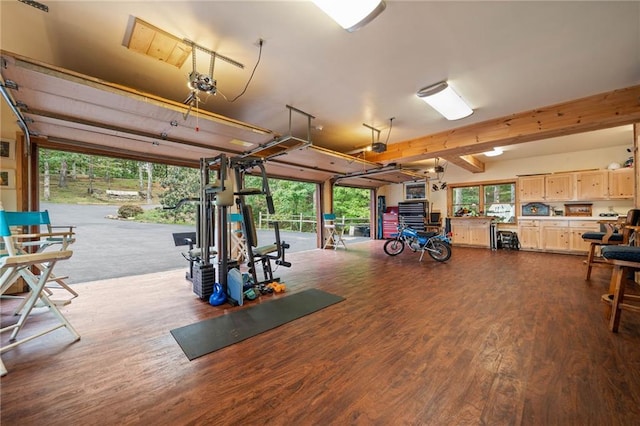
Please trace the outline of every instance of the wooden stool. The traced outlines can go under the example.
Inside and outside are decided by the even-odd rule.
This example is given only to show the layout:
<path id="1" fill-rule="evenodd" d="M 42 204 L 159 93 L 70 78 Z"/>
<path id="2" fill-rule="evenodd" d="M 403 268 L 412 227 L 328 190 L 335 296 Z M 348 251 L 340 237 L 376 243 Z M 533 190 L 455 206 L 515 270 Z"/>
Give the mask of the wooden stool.
<path id="1" fill-rule="evenodd" d="M 632 227 L 640 224 L 640 209 L 630 209 L 625 217 L 621 217 L 616 221 L 598 221 L 601 225 L 605 226 L 605 232 L 586 232 L 581 236 L 585 242 L 590 242 L 590 247 L 586 263 L 587 263 L 586 281 L 590 279 L 591 271 L 594 265 L 608 264 L 595 255 L 596 248 L 613 245 L 628 245 L 634 231 Z"/>
<path id="2" fill-rule="evenodd" d="M 612 332 L 617 332 L 620 320 L 622 310 L 626 310 L 638 313 L 640 313 L 640 295 L 635 295 L 625 294 L 626 284 L 630 270 L 640 270 L 640 247 L 636 246 L 620 246 L 608 246 L 602 248 L 602 255 L 608 263 L 613 264 L 613 270 L 610 285 L 610 290 L 611 294 L 603 295 L 603 299 L 611 304 L 611 314 L 609 322 L 609 327 Z M 635 302 L 634 304 L 627 302 Z"/>

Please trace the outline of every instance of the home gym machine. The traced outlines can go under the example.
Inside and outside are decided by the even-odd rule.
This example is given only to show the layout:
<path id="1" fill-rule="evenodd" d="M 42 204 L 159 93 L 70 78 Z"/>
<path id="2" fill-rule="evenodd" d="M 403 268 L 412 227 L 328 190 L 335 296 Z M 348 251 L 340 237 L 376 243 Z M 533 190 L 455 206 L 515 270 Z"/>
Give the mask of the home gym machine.
<path id="1" fill-rule="evenodd" d="M 189 262 L 189 268 L 185 275 L 186 280 L 192 281 L 194 264 L 199 263 L 201 256 L 201 252 L 199 243 L 198 234 L 195 230 L 190 232 L 183 232 L 173 233 L 174 245 L 177 246 L 188 246 L 188 250 L 181 255 Z M 201 198 L 191 197 L 181 199 L 175 206 L 165 206 L 163 210 L 178 210 L 184 205 L 191 202 L 199 203 Z M 199 229 L 200 218 L 199 211 L 196 214 L 196 229 Z"/>
<path id="2" fill-rule="evenodd" d="M 247 204 L 246 196 L 256 195 L 265 197 L 269 214 L 274 214 L 275 210 L 263 159 L 249 156 L 228 158 L 224 153 L 212 158 L 201 158 L 200 163 L 200 198 L 183 198 L 172 210 L 188 202 L 198 202 L 198 207 L 196 228 L 196 233 L 183 233 L 174 235 L 175 245 L 189 244 L 189 250 L 184 256 L 189 262 L 189 271 L 186 276 L 192 283 L 194 292 L 204 301 L 212 295 L 214 283 L 219 283 L 228 295 L 228 272 L 235 268 L 239 269 L 240 265 L 238 261 L 230 258 L 229 209 L 235 204 L 242 217 L 242 234 L 246 241 L 246 262 L 255 285 L 261 288 L 267 283 L 279 280 L 273 276 L 272 262 L 279 266 L 290 267 L 290 263 L 285 260 L 285 250 L 290 246 L 280 239 L 279 223 L 275 221 L 270 222 L 275 234 L 275 243 L 259 247 L 251 205 Z M 261 188 L 245 188 L 244 177 L 257 168 L 261 181 Z M 264 279 L 260 280 L 256 270 L 257 264 L 262 267 Z M 230 302 L 235 305 L 240 302 L 231 297 Z"/>
<path id="3" fill-rule="evenodd" d="M 227 272 L 230 267 L 238 267 L 237 262 L 230 262 L 228 258 L 228 240 L 227 227 L 228 207 L 233 206 L 234 200 L 233 182 L 228 172 L 228 159 L 224 153 L 212 158 L 201 158 L 200 163 L 200 199 L 198 217 L 197 238 L 201 255 L 198 263 L 193 269 L 193 290 L 201 299 L 206 300 L 211 296 L 215 282 L 219 282 L 226 293 L 227 287 Z M 217 270 L 211 262 L 212 256 L 216 260 Z"/>
<path id="4" fill-rule="evenodd" d="M 247 156 L 232 158 L 229 163 L 235 174 L 235 181 L 238 188 L 235 194 L 237 206 L 243 217 L 242 230 L 246 240 L 247 250 L 247 265 L 252 276 L 254 283 L 260 287 L 280 279 L 274 278 L 272 262 L 279 266 L 290 267 L 292 263 L 285 261 L 285 250 L 291 246 L 281 240 L 278 220 L 269 223 L 274 228 L 274 243 L 259 247 L 252 208 L 246 201 L 246 197 L 252 195 L 260 195 L 265 197 L 268 214 L 275 214 L 275 208 L 269 186 L 263 159 L 257 157 Z M 244 178 L 248 171 L 257 168 L 261 179 L 261 188 L 246 188 Z M 263 279 L 259 281 L 255 265 L 260 265 L 263 273 Z"/>
<path id="5" fill-rule="evenodd" d="M 266 284 L 280 280 L 274 277 L 273 263 L 277 266 L 290 267 L 292 263 L 285 261 L 285 252 L 289 245 L 280 238 L 279 222 L 275 221 L 269 222 L 274 231 L 274 243 L 259 247 L 252 207 L 247 201 L 247 197 L 256 195 L 265 197 L 268 213 L 273 216 L 275 209 L 264 164 L 269 159 L 283 154 L 291 150 L 301 149 L 311 145 L 311 120 L 316 117 L 287 104 L 289 114 L 289 135 L 268 142 L 238 156 L 229 158 L 224 154 L 211 158 L 202 158 L 200 162 L 201 179 L 199 203 L 195 239 L 192 234 L 186 243 L 195 241 L 196 247 L 190 246 L 187 258 L 190 263 L 188 276 L 193 284 L 194 291 L 203 300 L 212 294 L 214 282 L 221 284 L 223 291 L 228 294 L 228 274 L 231 269 L 239 268 L 239 260 L 231 258 L 231 251 L 229 245 L 229 207 L 236 205 L 239 213 L 242 217 L 241 226 L 246 248 L 246 262 L 254 284 L 261 290 Z M 292 116 L 294 112 L 303 115 L 307 121 L 307 139 L 302 139 L 292 135 Z M 259 175 L 261 179 L 261 188 L 246 188 L 244 179 L 245 175 Z M 184 244 L 185 236 L 174 236 L 176 245 Z M 262 268 L 263 279 L 258 279 L 257 266 Z M 217 273 L 211 261 L 213 255 L 217 263 Z M 195 199 L 185 199 L 179 203 L 191 201 Z M 215 239 L 217 253 L 212 246 Z"/>

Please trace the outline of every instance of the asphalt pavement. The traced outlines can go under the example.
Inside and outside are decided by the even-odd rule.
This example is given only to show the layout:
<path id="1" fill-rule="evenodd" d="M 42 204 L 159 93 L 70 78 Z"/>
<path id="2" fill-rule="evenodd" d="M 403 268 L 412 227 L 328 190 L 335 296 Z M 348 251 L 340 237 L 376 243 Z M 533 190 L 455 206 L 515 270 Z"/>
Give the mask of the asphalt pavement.
<path id="1" fill-rule="evenodd" d="M 48 210 L 53 225 L 75 225 L 76 242 L 70 247 L 73 251 L 73 257 L 56 265 L 54 273 L 58 276 L 69 276 L 67 283 L 71 284 L 185 268 L 187 271 L 188 263 L 181 254 L 187 246 L 175 246 L 172 233 L 195 231 L 195 226 L 145 223 L 109 218 L 117 216 L 118 205 L 80 205 L 41 203 L 41 210 Z M 289 253 L 316 249 L 316 234 L 282 231 L 280 239 L 290 244 Z M 258 244 L 263 245 L 273 243 L 274 235 L 272 230 L 258 230 Z M 368 240 L 362 237 L 345 237 L 346 242 Z"/>

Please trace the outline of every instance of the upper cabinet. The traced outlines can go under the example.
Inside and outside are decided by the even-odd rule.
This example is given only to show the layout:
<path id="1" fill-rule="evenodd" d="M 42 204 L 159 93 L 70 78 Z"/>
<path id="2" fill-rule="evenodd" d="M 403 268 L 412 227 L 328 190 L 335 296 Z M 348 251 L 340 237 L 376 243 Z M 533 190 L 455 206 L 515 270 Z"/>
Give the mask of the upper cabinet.
<path id="1" fill-rule="evenodd" d="M 576 180 L 577 200 L 603 200 L 608 198 L 609 176 L 609 170 L 596 170 L 594 171 L 576 172 Z"/>
<path id="2" fill-rule="evenodd" d="M 535 201 L 561 201 L 572 200 L 574 196 L 574 182 L 575 178 L 571 172 L 564 174 L 554 174 L 522 177 L 518 179 L 519 193 L 519 200 L 521 203 Z"/>
<path id="3" fill-rule="evenodd" d="M 575 177 L 573 173 L 567 173 L 565 174 L 554 174 L 545 176 L 545 201 L 566 201 L 573 200 L 575 196 L 574 193 L 574 185 Z"/>
<path id="4" fill-rule="evenodd" d="M 635 180 L 634 177 L 634 168 L 620 168 L 622 169 L 608 171 L 609 187 L 609 198 L 614 199 L 626 199 L 634 197 Z"/>
<path id="5" fill-rule="evenodd" d="M 552 202 L 557 201 L 587 201 L 617 199 L 630 199 L 634 198 L 635 178 L 633 168 L 622 168 L 617 170 L 596 170 L 521 177 L 518 179 L 519 199 L 521 203 L 540 201 Z"/>
<path id="6" fill-rule="evenodd" d="M 519 202 L 541 201 L 545 199 L 545 176 L 541 175 L 539 176 L 533 176 L 521 177 L 518 179 L 519 195 Z"/>

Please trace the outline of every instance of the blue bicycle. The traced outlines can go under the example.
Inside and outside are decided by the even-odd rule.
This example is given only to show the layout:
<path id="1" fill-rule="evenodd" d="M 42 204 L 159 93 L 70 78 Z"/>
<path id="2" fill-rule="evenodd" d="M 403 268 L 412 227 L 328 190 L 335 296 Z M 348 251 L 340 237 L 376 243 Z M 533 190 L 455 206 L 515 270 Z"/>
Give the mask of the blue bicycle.
<path id="1" fill-rule="evenodd" d="M 403 252 L 406 243 L 413 252 L 421 251 L 421 255 L 419 261 L 422 261 L 425 251 L 435 260 L 441 262 L 447 261 L 451 256 L 452 252 L 449 237 L 444 233 L 416 231 L 403 223 L 398 224 L 398 232 L 391 235 L 393 238 L 386 241 L 383 248 L 386 254 L 390 256 L 395 256 Z"/>

